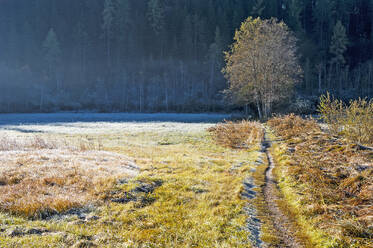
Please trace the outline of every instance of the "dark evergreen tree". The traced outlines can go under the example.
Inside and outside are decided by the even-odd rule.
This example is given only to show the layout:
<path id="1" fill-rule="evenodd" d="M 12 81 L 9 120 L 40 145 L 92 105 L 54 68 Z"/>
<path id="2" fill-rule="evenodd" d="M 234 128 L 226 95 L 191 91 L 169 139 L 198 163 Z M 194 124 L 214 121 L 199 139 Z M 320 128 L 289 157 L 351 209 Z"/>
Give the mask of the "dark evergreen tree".
<path id="1" fill-rule="evenodd" d="M 61 51 L 59 42 L 56 34 L 53 29 L 54 28 L 51 28 L 48 33 L 44 42 L 43 43 L 43 50 L 45 63 L 46 73 L 47 79 L 50 80 L 54 81 L 56 84 L 56 88 L 58 91 L 59 87 L 59 84 L 57 76 L 59 63 L 61 59 Z"/>
<path id="2" fill-rule="evenodd" d="M 112 0 L 105 0 L 104 7 L 102 14 L 103 22 L 102 27 L 104 40 L 105 40 L 106 51 L 106 55 L 108 70 L 111 66 L 111 63 L 112 43 L 114 32 L 114 20 L 115 10 L 114 5 Z"/>

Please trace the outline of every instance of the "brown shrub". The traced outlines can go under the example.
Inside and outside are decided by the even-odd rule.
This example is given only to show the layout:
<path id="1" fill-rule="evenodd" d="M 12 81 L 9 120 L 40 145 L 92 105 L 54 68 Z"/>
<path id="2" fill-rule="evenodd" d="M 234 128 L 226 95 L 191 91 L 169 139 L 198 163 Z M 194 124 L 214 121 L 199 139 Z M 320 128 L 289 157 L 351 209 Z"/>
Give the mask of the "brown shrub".
<path id="1" fill-rule="evenodd" d="M 300 117 L 293 114 L 292 114 L 281 117 L 275 117 L 269 120 L 268 123 L 271 128 L 275 130 L 278 135 L 286 139 L 293 137 L 300 136 L 307 133 L 317 131 L 317 132 L 321 131 L 320 127 L 319 126 L 316 122 L 315 120 L 306 120 Z"/>
<path id="2" fill-rule="evenodd" d="M 251 146 L 259 143 L 263 138 L 264 132 L 263 134 L 263 129 L 260 123 L 254 122 L 244 121 L 239 122 L 230 122 L 222 123 L 208 129 L 208 131 L 212 133 L 215 140 L 221 145 L 237 149 L 246 149 Z"/>

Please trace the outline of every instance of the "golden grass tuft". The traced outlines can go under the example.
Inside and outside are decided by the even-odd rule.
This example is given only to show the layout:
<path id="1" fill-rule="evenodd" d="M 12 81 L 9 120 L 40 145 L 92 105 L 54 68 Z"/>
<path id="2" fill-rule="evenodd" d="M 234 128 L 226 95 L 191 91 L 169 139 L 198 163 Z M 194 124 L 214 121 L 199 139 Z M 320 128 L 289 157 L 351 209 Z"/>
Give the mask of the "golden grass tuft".
<path id="1" fill-rule="evenodd" d="M 261 142 L 263 138 L 264 133 L 260 123 L 256 122 L 244 121 L 239 122 L 230 122 L 222 123 L 208 129 L 208 131 L 212 133 L 215 140 L 218 144 L 236 149 L 246 149 Z"/>
<path id="2" fill-rule="evenodd" d="M 291 114 L 281 117 L 282 116 L 272 118 L 268 121 L 268 125 L 273 128 L 276 132 L 276 134 L 286 139 L 292 138 L 296 138 L 303 135 L 307 135 L 307 133 L 312 132 L 320 132 L 321 130 L 316 121 L 314 120 L 306 120 L 302 118 L 299 116 L 292 114 Z"/>

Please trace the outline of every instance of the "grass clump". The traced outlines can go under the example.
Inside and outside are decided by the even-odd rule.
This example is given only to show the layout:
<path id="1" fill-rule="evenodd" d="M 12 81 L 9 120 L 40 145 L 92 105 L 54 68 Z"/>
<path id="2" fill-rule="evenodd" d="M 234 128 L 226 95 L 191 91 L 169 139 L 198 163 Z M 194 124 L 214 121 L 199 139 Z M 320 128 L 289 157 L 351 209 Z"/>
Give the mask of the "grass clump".
<path id="1" fill-rule="evenodd" d="M 276 133 L 276 134 L 285 139 L 297 138 L 310 132 L 317 132 L 321 131 L 321 130 L 319 126 L 315 120 L 306 120 L 302 118 L 299 116 L 292 114 L 282 117 L 281 116 L 272 118 L 268 122 L 269 126 L 270 126 L 275 129 Z"/>
<path id="2" fill-rule="evenodd" d="M 352 142 L 373 146 L 373 100 L 369 101 L 365 99 L 352 100 L 347 104 L 340 100 L 334 99 L 328 94 L 321 97 L 320 100 L 319 110 L 322 120 L 326 122 L 332 134 L 343 136 Z"/>
<path id="3" fill-rule="evenodd" d="M 208 129 L 212 133 L 215 140 L 218 144 L 236 149 L 246 149 L 253 145 L 257 145 L 263 138 L 264 133 L 260 123 L 247 121 L 242 121 L 240 122 L 230 122 L 222 123 Z"/>
<path id="4" fill-rule="evenodd" d="M 303 120 L 299 117 L 291 116 L 273 118 L 268 123 L 277 135 L 284 139 L 283 144 L 275 147 L 273 153 L 278 166 L 275 171 L 278 176 L 280 188 L 286 199 L 293 208 L 295 216 L 303 230 L 310 238 L 315 247 L 372 247 L 373 233 L 372 220 L 373 212 L 371 207 L 373 202 L 373 153 L 368 150 L 360 150 L 359 146 L 351 144 L 320 131 L 314 120 Z M 306 126 L 307 132 L 300 131 Z"/>
<path id="5" fill-rule="evenodd" d="M 132 163 L 127 157 L 106 152 L 94 151 L 77 151 L 53 149 L 46 149 L 42 150 L 6 151 L 0 151 L 0 211 L 31 218 L 45 218 L 58 213 L 64 212 L 72 208 L 80 207 L 86 204 L 100 200 L 100 195 L 115 184 L 117 178 L 124 178 L 133 176 L 137 174 L 136 168 L 129 167 Z"/>

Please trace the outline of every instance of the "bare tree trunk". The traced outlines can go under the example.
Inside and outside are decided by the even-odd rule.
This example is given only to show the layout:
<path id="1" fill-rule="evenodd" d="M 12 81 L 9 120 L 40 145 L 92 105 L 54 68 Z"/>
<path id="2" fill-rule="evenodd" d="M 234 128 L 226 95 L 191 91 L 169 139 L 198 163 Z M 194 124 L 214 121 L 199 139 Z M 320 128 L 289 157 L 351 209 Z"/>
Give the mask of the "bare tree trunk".
<path id="1" fill-rule="evenodd" d="M 260 104 L 259 100 L 257 97 L 256 102 L 258 113 L 260 121 L 261 119 L 262 121 L 263 117 Z"/>
<path id="2" fill-rule="evenodd" d="M 372 64 L 373 63 L 369 62 L 368 67 L 368 82 L 372 82 Z M 372 84 L 370 83 L 368 83 L 368 96 L 371 97 L 372 97 Z"/>
<path id="3" fill-rule="evenodd" d="M 139 88 L 139 112 L 143 111 L 142 110 L 142 102 L 141 89 L 141 85 Z"/>
<path id="4" fill-rule="evenodd" d="M 56 91 L 58 92 L 60 87 L 59 82 L 58 76 L 57 73 L 57 69 L 55 69 L 54 76 L 56 84 Z"/>
<path id="5" fill-rule="evenodd" d="M 207 99 L 209 103 L 210 106 L 212 106 L 212 98 L 211 100 L 212 96 L 211 91 L 212 91 L 213 85 L 215 78 L 215 61 L 211 62 L 210 74 L 210 78 L 208 88 L 208 99 Z"/>
<path id="6" fill-rule="evenodd" d="M 264 118 L 267 119 L 270 117 L 271 109 L 271 105 L 269 101 L 267 101 L 269 100 L 265 101 L 264 106 Z"/>
<path id="7" fill-rule="evenodd" d="M 317 65 L 318 73 L 318 93 L 320 94 L 322 91 L 322 65 L 321 63 Z"/>
<path id="8" fill-rule="evenodd" d="M 107 61 L 108 69 L 110 69 L 111 65 L 110 61 L 111 59 L 110 60 L 111 54 L 110 39 L 109 35 L 107 35 Z"/>
<path id="9" fill-rule="evenodd" d="M 169 109 L 169 97 L 168 88 L 166 84 L 167 76 L 165 73 L 163 76 L 163 81 L 165 93 L 165 100 L 166 110 L 168 113 Z"/>
<path id="10" fill-rule="evenodd" d="M 359 95 L 362 96 L 362 91 L 363 87 L 361 77 L 361 67 L 359 64 L 358 69 L 357 83 L 359 88 L 358 87 Z"/>
<path id="11" fill-rule="evenodd" d="M 323 83 L 324 87 L 324 91 L 326 87 L 327 89 L 327 64 L 324 60 L 323 62 L 323 70 L 324 74 L 323 72 L 324 76 L 324 85 Z"/>
<path id="12" fill-rule="evenodd" d="M 40 88 L 41 92 L 40 90 L 40 99 L 39 106 L 41 112 L 43 108 L 44 96 L 44 91 L 42 85 Z"/>
<path id="13" fill-rule="evenodd" d="M 124 113 L 125 111 L 126 96 L 129 94 L 126 94 L 127 82 L 126 78 L 124 76 L 123 80 L 124 78 L 122 85 L 122 101 L 121 106 L 122 104 L 121 108 Z"/>
<path id="14" fill-rule="evenodd" d="M 165 96 L 166 110 L 168 113 L 169 109 L 169 104 L 168 93 L 168 89 L 169 88 L 165 87 Z"/>
<path id="15" fill-rule="evenodd" d="M 340 64 L 336 64 L 336 74 L 338 75 L 339 87 L 339 95 L 341 96 L 343 88 L 342 83 L 342 73 L 341 66 Z"/>
<path id="16" fill-rule="evenodd" d="M 328 75 L 328 81 L 327 79 L 328 83 L 327 81 L 328 89 L 331 89 L 331 85 L 332 75 L 332 65 L 330 65 Z"/>

